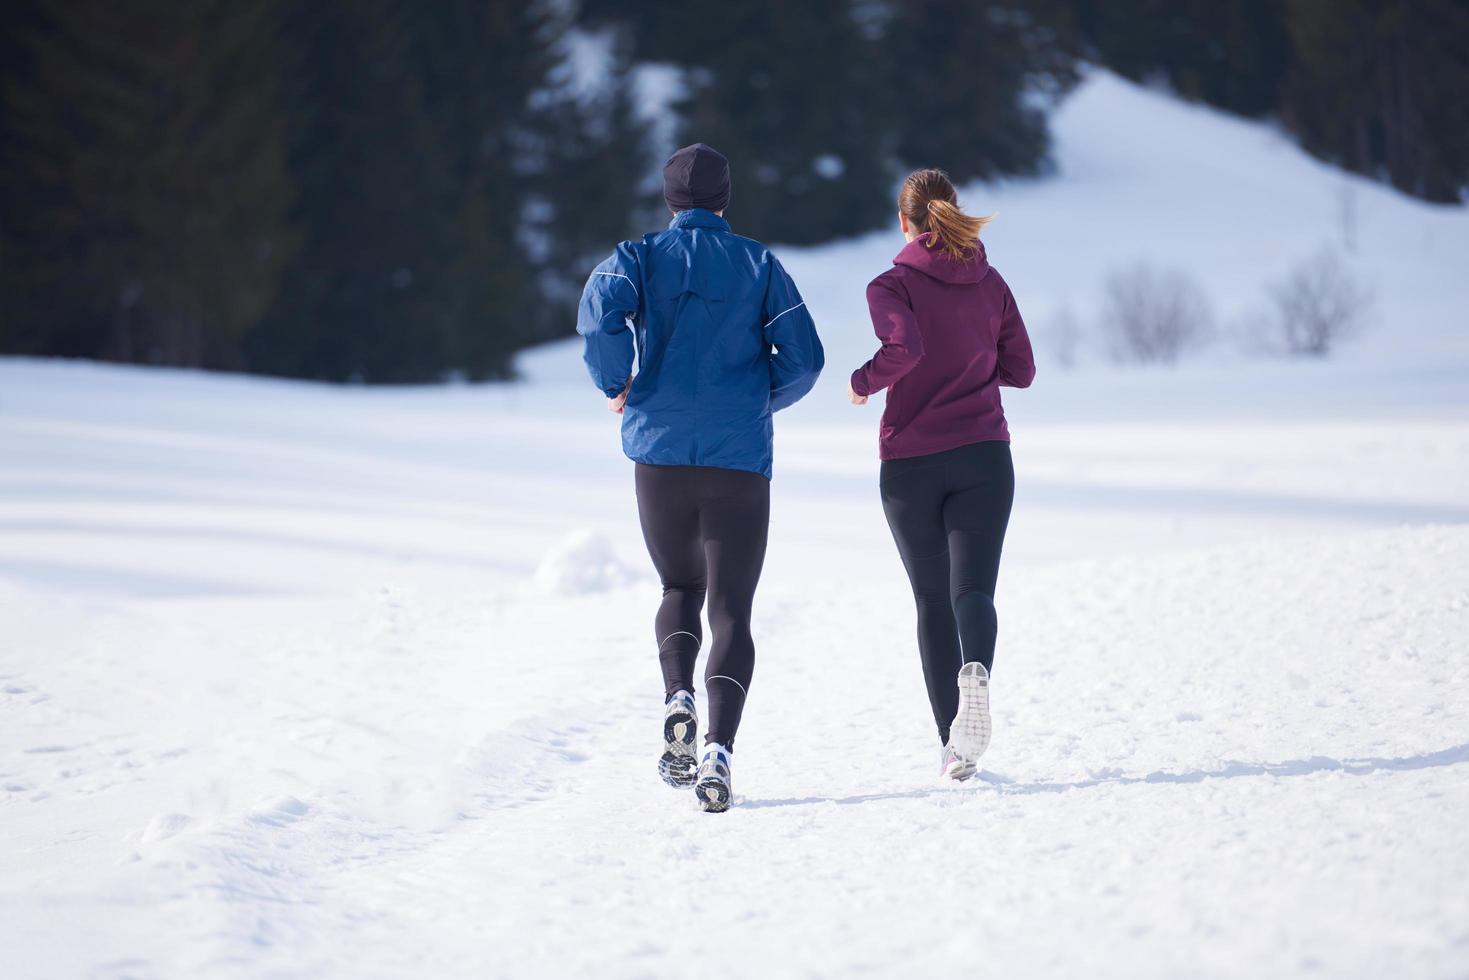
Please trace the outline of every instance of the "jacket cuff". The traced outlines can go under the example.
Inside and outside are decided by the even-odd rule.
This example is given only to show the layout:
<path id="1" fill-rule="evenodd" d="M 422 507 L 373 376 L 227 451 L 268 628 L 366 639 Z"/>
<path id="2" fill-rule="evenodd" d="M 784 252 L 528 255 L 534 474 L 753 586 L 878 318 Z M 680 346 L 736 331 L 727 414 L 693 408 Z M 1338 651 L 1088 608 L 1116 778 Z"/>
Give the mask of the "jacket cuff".
<path id="1" fill-rule="evenodd" d="M 858 368 L 852 374 L 850 378 L 850 386 L 855 394 L 865 397 L 870 396 L 871 392 L 867 388 L 864 368 Z"/>

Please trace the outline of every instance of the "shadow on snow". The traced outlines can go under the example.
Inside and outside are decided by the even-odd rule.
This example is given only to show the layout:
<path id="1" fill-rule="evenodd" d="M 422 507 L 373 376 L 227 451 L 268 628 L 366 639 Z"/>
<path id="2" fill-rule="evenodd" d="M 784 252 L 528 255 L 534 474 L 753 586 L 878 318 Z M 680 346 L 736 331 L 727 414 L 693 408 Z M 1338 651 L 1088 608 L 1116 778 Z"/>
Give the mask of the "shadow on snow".
<path id="1" fill-rule="evenodd" d="M 1109 774 L 1077 781 L 1018 783 L 1003 776 L 983 771 L 978 776 L 979 780 L 1001 794 L 1024 794 L 1057 793 L 1111 785 L 1198 783 L 1206 780 L 1260 776 L 1293 777 L 1328 772 L 1364 775 L 1382 771 L 1405 771 L 1448 766 L 1469 762 L 1469 742 L 1446 749 L 1413 756 L 1390 758 L 1337 759 L 1321 756 L 1275 763 L 1230 762 L 1217 769 L 1177 772 L 1157 771 L 1140 776 Z M 919 799 L 954 793 L 953 787 L 935 787 L 901 792 L 867 794 L 844 797 L 813 797 L 747 801 L 740 804 L 741 809 L 821 804 L 853 805 L 884 800 Z"/>

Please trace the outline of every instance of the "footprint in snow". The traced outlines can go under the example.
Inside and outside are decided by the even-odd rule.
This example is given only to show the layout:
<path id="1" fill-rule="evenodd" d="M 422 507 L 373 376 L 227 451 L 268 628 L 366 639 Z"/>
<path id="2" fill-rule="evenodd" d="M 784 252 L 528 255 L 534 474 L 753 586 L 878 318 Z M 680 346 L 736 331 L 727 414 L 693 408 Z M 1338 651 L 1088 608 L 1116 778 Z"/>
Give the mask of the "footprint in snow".
<path id="1" fill-rule="evenodd" d="M 154 843 L 174 836 L 186 828 L 191 823 L 191 819 L 188 815 L 176 813 L 157 814 L 150 820 L 141 837 L 141 843 Z"/>
<path id="2" fill-rule="evenodd" d="M 285 826 L 296 821 L 308 813 L 310 809 L 309 805 L 295 797 L 284 796 L 263 801 L 253 808 L 248 818 L 254 822 L 277 826 Z"/>

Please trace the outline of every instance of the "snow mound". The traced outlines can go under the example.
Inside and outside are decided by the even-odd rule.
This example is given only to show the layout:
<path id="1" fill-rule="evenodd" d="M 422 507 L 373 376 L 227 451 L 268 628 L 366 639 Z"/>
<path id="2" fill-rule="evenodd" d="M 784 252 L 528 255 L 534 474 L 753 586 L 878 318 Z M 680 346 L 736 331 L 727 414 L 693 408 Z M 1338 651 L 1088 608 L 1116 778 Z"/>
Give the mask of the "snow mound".
<path id="1" fill-rule="evenodd" d="M 581 595 L 605 592 L 621 587 L 638 575 L 619 558 L 608 536 L 594 530 L 582 529 L 566 535 L 547 552 L 535 571 L 532 581 L 534 591 L 546 595 Z"/>

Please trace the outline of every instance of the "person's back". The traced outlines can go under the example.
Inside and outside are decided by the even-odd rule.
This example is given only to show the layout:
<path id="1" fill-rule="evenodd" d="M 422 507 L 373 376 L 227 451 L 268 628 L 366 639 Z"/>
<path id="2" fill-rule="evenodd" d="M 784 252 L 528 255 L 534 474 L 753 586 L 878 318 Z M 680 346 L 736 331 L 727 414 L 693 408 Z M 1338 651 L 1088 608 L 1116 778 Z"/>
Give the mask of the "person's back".
<path id="1" fill-rule="evenodd" d="M 675 152 L 664 168 L 665 197 L 674 216 L 667 230 L 622 245 L 589 276 L 578 319 L 589 374 L 622 418 L 623 451 L 634 461 L 639 515 L 647 547 L 664 592 L 653 626 L 665 685 L 661 777 L 672 786 L 694 785 L 702 808 L 719 813 L 731 802 L 730 755 L 753 671 L 754 648 L 749 625 L 768 533 L 774 414 L 811 390 L 825 359 L 812 320 L 789 276 L 762 244 L 733 234 L 721 214 L 729 199 L 728 161 L 702 143 Z M 712 641 L 704 678 L 710 722 L 702 759 L 695 767 L 696 716 L 693 673 L 702 638 L 701 616 L 707 593 Z"/>
<path id="2" fill-rule="evenodd" d="M 825 361 L 812 321 L 792 281 L 770 251 L 759 242 L 733 234 L 723 217 L 706 208 L 692 207 L 676 212 L 668 229 L 622 245 L 594 271 L 584 296 L 578 328 L 587 339 L 586 360 L 593 379 L 610 399 L 626 389 L 623 430 L 624 452 L 634 461 L 650 465 L 693 465 L 745 470 L 772 477 L 773 414 L 809 392 Z M 625 329 L 632 318 L 640 370 L 627 389 L 634 351 Z"/>
<path id="3" fill-rule="evenodd" d="M 988 261 L 983 243 L 976 240 L 962 257 L 935 246 L 929 233 L 918 235 L 895 259 L 893 267 L 871 282 L 866 293 L 874 319 L 884 318 L 897 332 L 878 359 L 854 375 L 853 386 L 861 395 L 890 385 L 879 434 L 881 459 L 895 459 L 924 455 L 982 441 L 1009 439 L 999 391 L 1000 385 L 1026 387 L 1035 373 L 1029 343 L 1008 285 Z"/>

